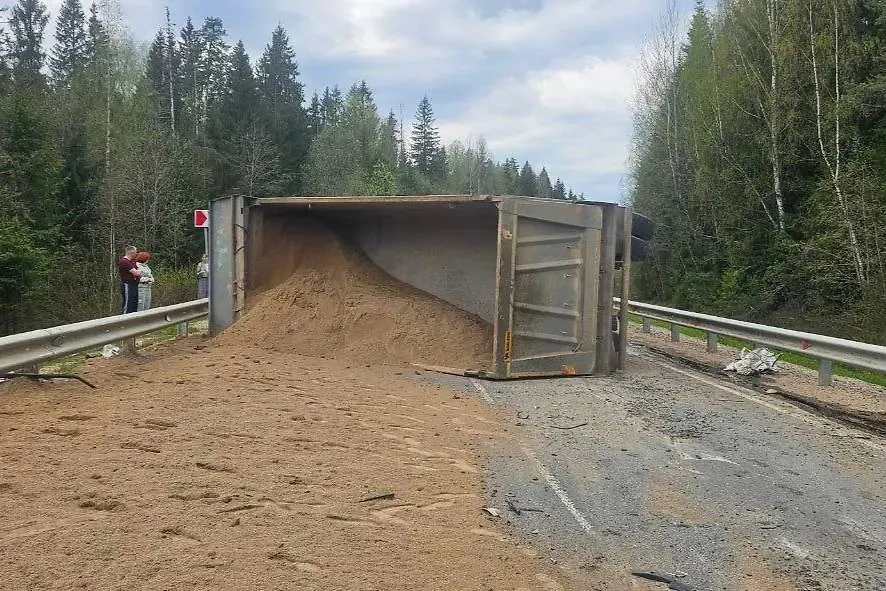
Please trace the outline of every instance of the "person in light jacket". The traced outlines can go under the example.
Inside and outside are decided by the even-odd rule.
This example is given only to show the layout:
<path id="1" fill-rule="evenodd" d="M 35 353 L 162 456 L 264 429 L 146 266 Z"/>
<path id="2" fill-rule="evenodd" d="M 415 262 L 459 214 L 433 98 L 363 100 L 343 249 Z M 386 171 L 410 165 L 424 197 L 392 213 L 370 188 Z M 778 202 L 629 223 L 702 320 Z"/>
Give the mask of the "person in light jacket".
<path id="1" fill-rule="evenodd" d="M 209 275 L 210 271 L 209 262 L 207 254 L 203 254 L 201 261 L 197 265 L 197 299 L 203 299 L 208 297 L 209 287 Z"/>
<path id="2" fill-rule="evenodd" d="M 151 308 L 152 292 L 152 287 L 155 280 L 151 269 L 147 262 L 150 260 L 150 253 L 145 251 L 137 253 L 136 257 L 137 267 L 141 273 L 140 280 L 138 287 L 138 311 L 143 311 Z"/>

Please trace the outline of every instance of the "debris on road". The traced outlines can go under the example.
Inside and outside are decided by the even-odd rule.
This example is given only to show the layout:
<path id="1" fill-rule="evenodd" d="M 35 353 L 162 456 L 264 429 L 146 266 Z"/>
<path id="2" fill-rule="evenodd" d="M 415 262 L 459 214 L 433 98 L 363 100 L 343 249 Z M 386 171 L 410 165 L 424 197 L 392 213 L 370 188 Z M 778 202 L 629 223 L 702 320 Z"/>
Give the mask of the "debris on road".
<path id="1" fill-rule="evenodd" d="M 638 572 L 632 572 L 633 576 L 650 581 L 663 583 L 667 584 L 669 589 L 673 591 L 695 591 L 692 587 L 683 583 L 674 576 L 666 574 L 654 572 Z"/>
<path id="2" fill-rule="evenodd" d="M 562 426 L 553 424 L 549 426 L 554 429 L 563 430 L 570 430 L 585 426 L 589 424 L 588 420 L 580 423 L 569 426 Z"/>
<path id="3" fill-rule="evenodd" d="M 395 492 L 382 492 L 364 498 L 359 501 L 361 503 L 383 500 L 391 500 L 395 498 Z"/>
<path id="4" fill-rule="evenodd" d="M 726 366 L 723 371 L 733 371 L 740 375 L 747 376 L 758 375 L 762 373 L 772 372 L 776 371 L 776 363 L 779 356 L 764 348 L 758 348 L 753 350 L 742 349 L 740 359 Z"/>
<path id="5" fill-rule="evenodd" d="M 106 344 L 102 349 L 101 356 L 106 359 L 120 355 L 121 349 L 114 345 L 110 344 Z"/>
<path id="6" fill-rule="evenodd" d="M 483 510 L 487 513 L 493 517 L 498 518 L 502 515 L 501 514 L 500 512 L 497 508 L 491 507 L 485 507 Z"/>
<path id="7" fill-rule="evenodd" d="M 3 372 L 5 373 L 0 373 L 0 383 L 22 377 L 41 380 L 66 379 L 71 380 L 76 380 L 81 382 L 92 389 L 98 389 L 95 385 L 78 375 L 74 374 L 40 373 Z"/>
<path id="8" fill-rule="evenodd" d="M 521 514 L 526 512 L 533 513 L 544 513 L 546 510 L 537 508 L 529 507 L 520 507 L 515 504 L 511 499 L 507 499 L 506 502 L 509 510 L 518 516 L 523 515 Z"/>

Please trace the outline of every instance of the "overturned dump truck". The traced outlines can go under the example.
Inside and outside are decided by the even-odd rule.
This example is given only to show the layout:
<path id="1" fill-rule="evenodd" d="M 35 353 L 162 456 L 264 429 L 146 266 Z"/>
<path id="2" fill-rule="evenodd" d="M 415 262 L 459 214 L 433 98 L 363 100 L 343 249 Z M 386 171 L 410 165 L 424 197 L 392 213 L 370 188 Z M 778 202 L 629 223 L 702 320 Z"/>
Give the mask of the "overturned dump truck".
<path id="1" fill-rule="evenodd" d="M 307 218 L 323 223 L 347 239 L 386 274 L 480 318 L 493 327 L 492 349 L 488 368 L 437 368 L 491 379 L 608 374 L 623 362 L 626 346 L 626 311 L 618 318 L 613 315 L 613 296 L 628 297 L 631 260 L 643 259 L 652 228 L 650 221 L 617 204 L 567 201 L 515 196 L 438 195 L 430 196 L 320 197 L 259 198 L 225 197 L 210 204 L 210 333 L 218 334 L 240 318 L 253 291 L 273 285 L 279 254 L 287 250 L 287 238 Z"/>

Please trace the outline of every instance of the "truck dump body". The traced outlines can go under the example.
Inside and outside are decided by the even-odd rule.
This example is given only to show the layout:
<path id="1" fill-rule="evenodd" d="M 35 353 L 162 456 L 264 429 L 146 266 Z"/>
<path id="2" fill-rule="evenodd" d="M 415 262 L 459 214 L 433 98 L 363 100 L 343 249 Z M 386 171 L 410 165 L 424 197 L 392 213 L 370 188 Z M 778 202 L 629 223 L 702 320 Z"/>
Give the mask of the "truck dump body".
<path id="1" fill-rule="evenodd" d="M 245 255 L 240 281 L 248 295 L 273 287 L 284 279 L 288 273 L 286 258 L 269 254 L 287 253 L 287 227 L 296 228 L 298 221 L 310 217 L 325 224 L 362 251 L 376 265 L 392 277 L 475 315 L 492 325 L 494 336 L 490 366 L 481 369 L 480 375 L 503 379 L 522 377 L 607 373 L 615 368 L 611 321 L 617 234 L 630 236 L 630 228 L 625 234 L 625 209 L 612 204 L 577 204 L 561 201 L 519 197 L 447 196 L 418 196 L 414 197 L 303 197 L 259 199 L 244 209 Z M 226 207 L 220 199 L 213 207 Z"/>

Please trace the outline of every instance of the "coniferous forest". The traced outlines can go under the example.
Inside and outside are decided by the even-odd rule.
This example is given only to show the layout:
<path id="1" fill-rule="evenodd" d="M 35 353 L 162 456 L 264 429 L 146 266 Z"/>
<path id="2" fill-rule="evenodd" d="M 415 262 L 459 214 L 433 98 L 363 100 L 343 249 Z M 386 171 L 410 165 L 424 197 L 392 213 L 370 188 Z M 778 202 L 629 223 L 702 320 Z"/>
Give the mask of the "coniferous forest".
<path id="1" fill-rule="evenodd" d="M 251 57 L 219 18 L 209 17 L 174 26 L 170 15 L 149 46 L 133 39 L 114 0 L 86 6 L 79 0 L 63 0 L 54 32 L 48 29 L 49 15 L 41 0 L 19 0 L 0 12 L 0 235 L 0 335 L 105 315 L 117 311 L 115 265 L 125 243 L 153 252 L 152 264 L 159 269 L 154 301 L 161 305 L 194 298 L 193 267 L 203 251 L 203 238 L 191 226 L 191 212 L 216 197 L 233 193 L 255 196 L 462 193 L 516 193 L 564 198 L 575 197 L 561 181 L 512 158 L 495 163 L 482 140 L 443 146 L 429 98 L 421 98 L 411 126 L 376 106 L 371 88 L 362 80 L 343 88 L 335 86 L 308 93 L 301 81 L 296 51 L 282 26 L 271 31 L 263 55 Z"/>
<path id="2" fill-rule="evenodd" d="M 886 344 L 886 4 L 880 0 L 722 0 L 712 13 L 699 1 L 685 38 L 679 15 L 668 9 L 642 59 L 642 85 L 636 108 L 631 198 L 636 208 L 660 223 L 649 261 L 637 266 L 633 290 L 637 299 Z"/>

